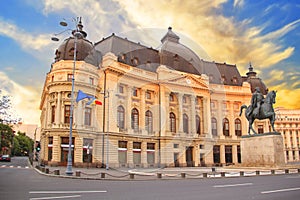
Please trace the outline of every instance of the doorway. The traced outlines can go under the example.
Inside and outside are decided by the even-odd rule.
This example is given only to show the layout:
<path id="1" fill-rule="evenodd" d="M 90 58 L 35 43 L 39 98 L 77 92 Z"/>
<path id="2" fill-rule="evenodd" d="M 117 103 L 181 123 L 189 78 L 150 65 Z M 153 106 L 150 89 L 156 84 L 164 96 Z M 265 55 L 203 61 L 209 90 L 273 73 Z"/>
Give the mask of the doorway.
<path id="1" fill-rule="evenodd" d="M 189 147 L 187 147 L 186 150 L 186 161 L 187 167 L 194 167 L 193 152 L 193 147 L 191 146 Z"/>

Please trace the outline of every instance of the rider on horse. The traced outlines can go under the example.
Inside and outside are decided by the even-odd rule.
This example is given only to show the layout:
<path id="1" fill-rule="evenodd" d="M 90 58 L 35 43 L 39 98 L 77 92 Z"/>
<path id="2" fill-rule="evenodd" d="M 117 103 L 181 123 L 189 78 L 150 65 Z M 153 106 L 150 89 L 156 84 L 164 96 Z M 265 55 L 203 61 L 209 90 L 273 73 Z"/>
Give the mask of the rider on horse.
<path id="1" fill-rule="evenodd" d="M 261 88 L 257 87 L 256 86 L 255 91 L 252 96 L 250 108 L 252 108 L 249 111 L 248 115 L 250 115 L 252 112 L 254 116 L 258 116 L 259 114 L 261 105 L 264 101 L 264 97 L 262 93 L 261 94 L 260 89 Z"/>

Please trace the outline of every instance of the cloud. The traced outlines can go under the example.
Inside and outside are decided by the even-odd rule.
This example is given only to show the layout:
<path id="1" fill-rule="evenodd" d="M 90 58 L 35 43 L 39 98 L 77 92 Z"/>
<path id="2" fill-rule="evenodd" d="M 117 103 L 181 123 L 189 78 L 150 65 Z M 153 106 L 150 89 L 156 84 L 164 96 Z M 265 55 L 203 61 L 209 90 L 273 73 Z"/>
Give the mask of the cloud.
<path id="1" fill-rule="evenodd" d="M 41 51 L 51 43 L 49 35 L 47 34 L 34 35 L 31 33 L 25 31 L 17 27 L 15 24 L 7 22 L 2 19 L 0 19 L 0 34 L 10 38 L 16 41 L 23 49 L 28 51 L 29 52 L 33 50 L 37 51 Z"/>
<path id="2" fill-rule="evenodd" d="M 234 7 L 243 7 L 244 5 L 244 0 L 234 0 Z"/>
<path id="3" fill-rule="evenodd" d="M 20 85 L 15 82 L 4 73 L 0 71 L 0 87 L 3 93 L 1 94 L 5 95 L 9 95 L 11 97 L 13 110 L 14 109 L 16 111 L 15 115 L 22 118 L 22 121 L 27 124 L 35 124 L 40 121 L 39 120 L 40 116 L 40 112 L 37 112 L 39 109 L 40 93 L 35 90 L 28 88 L 24 87 Z"/>

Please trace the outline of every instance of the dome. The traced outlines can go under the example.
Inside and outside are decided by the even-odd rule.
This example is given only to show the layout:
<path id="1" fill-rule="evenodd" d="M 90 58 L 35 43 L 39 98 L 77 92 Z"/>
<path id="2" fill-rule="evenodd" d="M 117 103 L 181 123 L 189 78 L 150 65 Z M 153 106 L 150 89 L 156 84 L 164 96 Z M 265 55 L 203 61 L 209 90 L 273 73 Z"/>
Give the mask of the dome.
<path id="1" fill-rule="evenodd" d="M 192 71 L 196 71 L 201 74 L 203 70 L 200 64 L 202 62 L 201 61 L 196 53 L 184 45 L 179 42 L 179 36 L 178 36 L 173 32 L 171 27 L 169 27 L 167 32 L 165 36 L 161 39 L 162 44 L 159 49 L 160 53 L 164 55 L 168 54 L 172 54 L 175 58 L 181 58 L 185 60 L 185 62 L 186 62 L 193 66 L 194 70 Z M 185 71 L 185 69 L 176 69 L 180 71 Z"/>
<path id="2" fill-rule="evenodd" d="M 73 60 L 74 58 L 75 39 L 75 35 L 77 35 L 76 37 L 78 38 L 76 44 L 76 60 L 83 60 L 88 56 L 89 52 L 93 49 L 93 45 L 90 41 L 86 39 L 87 34 L 86 32 L 82 30 L 83 26 L 80 18 L 80 20 L 77 26 L 78 30 L 73 30 L 72 33 L 73 37 L 70 37 L 64 40 L 64 41 L 55 52 L 55 62 L 57 62 L 61 60 Z"/>
<path id="3" fill-rule="evenodd" d="M 55 62 L 57 62 L 61 60 L 73 60 L 74 58 L 74 47 L 75 39 L 74 37 L 70 37 L 64 40 L 64 41 L 55 52 Z M 76 47 L 77 51 L 76 56 L 76 60 L 83 60 L 87 57 L 89 53 L 93 48 L 93 44 L 89 41 L 84 38 L 79 38 L 81 39 L 77 39 Z"/>

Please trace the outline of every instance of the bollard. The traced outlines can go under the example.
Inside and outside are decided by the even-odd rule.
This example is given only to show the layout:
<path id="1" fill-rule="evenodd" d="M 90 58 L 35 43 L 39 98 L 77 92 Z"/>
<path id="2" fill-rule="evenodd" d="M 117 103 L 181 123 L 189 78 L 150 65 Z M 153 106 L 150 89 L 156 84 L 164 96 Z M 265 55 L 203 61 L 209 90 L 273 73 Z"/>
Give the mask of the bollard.
<path id="1" fill-rule="evenodd" d="M 203 178 L 207 178 L 208 176 L 208 174 L 207 173 L 203 173 Z"/>
<path id="2" fill-rule="evenodd" d="M 160 179 L 162 178 L 162 174 L 161 173 L 157 173 L 157 178 Z"/>
<path id="3" fill-rule="evenodd" d="M 240 176 L 244 176 L 244 171 L 240 171 Z"/>
<path id="4" fill-rule="evenodd" d="M 101 172 L 101 178 L 105 178 L 105 174 L 107 174 L 105 172 Z"/>
<path id="5" fill-rule="evenodd" d="M 41 171 L 44 172 L 45 172 L 45 167 L 41 167 Z"/>
<path id="6" fill-rule="evenodd" d="M 54 172 L 55 175 L 60 175 L 60 171 L 57 169 L 55 169 Z"/>
<path id="7" fill-rule="evenodd" d="M 76 177 L 80 177 L 81 176 L 81 172 L 82 171 L 78 170 L 75 172 L 76 176 Z"/>
<path id="8" fill-rule="evenodd" d="M 185 178 L 186 177 L 186 173 L 181 173 L 181 178 Z"/>
<path id="9" fill-rule="evenodd" d="M 260 175 L 260 171 L 256 171 L 256 175 Z"/>
<path id="10" fill-rule="evenodd" d="M 221 172 L 221 177 L 225 177 L 225 172 Z"/>
<path id="11" fill-rule="evenodd" d="M 49 174 L 49 168 L 46 168 L 45 171 L 46 174 Z"/>
<path id="12" fill-rule="evenodd" d="M 298 169 L 298 173 L 300 173 L 300 169 Z"/>
<path id="13" fill-rule="evenodd" d="M 212 167 L 212 172 L 215 173 L 216 172 L 216 168 L 214 167 Z"/>
<path id="14" fill-rule="evenodd" d="M 271 170 L 271 174 L 275 175 L 273 174 L 275 174 L 275 170 Z"/>
<path id="15" fill-rule="evenodd" d="M 132 173 L 130 173 L 130 179 L 134 179 L 134 174 Z"/>
<path id="16" fill-rule="evenodd" d="M 289 173 L 289 169 L 285 169 L 285 174 L 288 174 Z"/>

